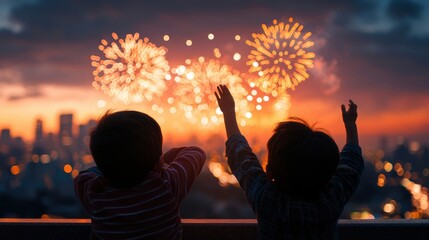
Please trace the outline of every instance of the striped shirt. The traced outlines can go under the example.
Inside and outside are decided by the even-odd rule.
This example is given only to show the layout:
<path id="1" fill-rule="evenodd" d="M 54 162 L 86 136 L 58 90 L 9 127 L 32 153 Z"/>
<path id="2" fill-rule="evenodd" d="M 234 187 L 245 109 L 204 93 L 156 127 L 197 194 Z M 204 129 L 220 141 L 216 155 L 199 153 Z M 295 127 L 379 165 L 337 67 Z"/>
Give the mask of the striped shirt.
<path id="1" fill-rule="evenodd" d="M 172 149 L 163 155 L 163 161 L 168 164 L 161 170 L 150 172 L 144 182 L 134 187 L 128 188 L 112 188 L 107 181 L 96 168 L 81 172 L 74 180 L 75 192 L 91 217 L 93 237 L 103 239 L 181 239 L 182 233 L 181 219 L 179 213 L 180 204 L 203 167 L 206 158 L 204 151 L 197 147 L 183 147 L 185 148 Z"/>
<path id="2" fill-rule="evenodd" d="M 363 161 L 360 147 L 358 145 L 350 144 L 345 145 L 340 155 L 340 161 L 334 174 L 327 186 L 322 191 L 317 201 L 307 201 L 289 196 L 278 189 L 273 182 L 268 179 L 259 162 L 256 156 L 253 152 L 244 136 L 240 135 L 234 135 L 229 138 L 226 143 L 226 147 L 229 166 L 241 185 L 253 210 L 256 214 L 259 228 L 258 233 L 259 239 L 337 239 L 337 223 L 345 205 L 359 184 L 361 173 L 363 169 Z"/>

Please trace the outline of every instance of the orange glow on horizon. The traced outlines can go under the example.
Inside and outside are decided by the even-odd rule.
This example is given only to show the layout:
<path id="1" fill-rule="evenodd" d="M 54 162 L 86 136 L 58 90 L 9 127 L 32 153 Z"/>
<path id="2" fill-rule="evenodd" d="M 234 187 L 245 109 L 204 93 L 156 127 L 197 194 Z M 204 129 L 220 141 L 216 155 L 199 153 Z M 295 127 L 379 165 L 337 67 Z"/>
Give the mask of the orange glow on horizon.
<path id="1" fill-rule="evenodd" d="M 57 132 L 59 127 L 58 118 L 60 113 L 74 113 L 74 125 L 86 123 L 90 119 L 97 119 L 102 116 L 107 109 L 112 109 L 116 111 L 123 109 L 133 109 L 147 113 L 155 118 L 161 126 L 164 134 L 176 137 L 180 139 L 185 139 L 190 135 L 197 133 L 203 136 L 224 132 L 223 125 L 219 125 L 215 127 L 197 127 L 172 114 L 164 114 L 160 115 L 151 110 L 151 105 L 143 104 L 137 104 L 125 105 L 107 100 L 104 108 L 99 108 L 96 102 L 104 97 L 103 92 L 97 92 L 90 88 L 79 88 L 47 86 L 42 88 L 44 97 L 40 98 L 9 102 L 0 99 L 2 118 L 0 118 L 0 129 L 10 128 L 13 137 L 20 136 L 29 141 L 34 138 L 36 119 L 40 118 L 43 122 L 44 132 Z M 429 103 L 429 98 L 421 100 L 419 105 L 415 108 L 396 110 L 389 109 L 375 113 L 367 113 L 365 102 L 357 102 L 359 106 L 358 128 L 361 137 L 370 136 L 399 136 L 426 133 L 429 120 L 426 107 Z M 310 97 L 298 99 L 291 95 L 291 107 L 288 116 L 299 116 L 311 124 L 317 122 L 316 126 L 326 129 L 337 140 L 341 142 L 345 139 L 345 135 L 339 107 L 340 102 L 330 102 Z M 258 115 L 253 113 L 252 127 L 243 129 L 247 133 L 255 136 L 259 134 L 270 135 L 275 125 L 282 118 L 270 119 L 270 115 L 264 114 L 268 121 L 259 121 Z M 365 146 L 365 141 L 360 142 Z M 219 115 L 220 120 L 224 117 Z"/>

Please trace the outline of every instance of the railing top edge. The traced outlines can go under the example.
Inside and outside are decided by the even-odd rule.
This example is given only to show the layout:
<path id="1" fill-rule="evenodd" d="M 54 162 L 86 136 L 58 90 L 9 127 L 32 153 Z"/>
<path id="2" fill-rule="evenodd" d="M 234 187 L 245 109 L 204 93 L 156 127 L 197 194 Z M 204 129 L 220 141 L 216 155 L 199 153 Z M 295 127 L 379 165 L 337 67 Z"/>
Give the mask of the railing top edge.
<path id="1" fill-rule="evenodd" d="M 367 224 L 374 225 L 406 225 L 410 224 L 421 225 L 429 225 L 429 219 L 381 219 L 361 220 L 339 219 L 339 225 L 363 225 Z M 51 218 L 47 219 L 27 218 L 0 218 L 0 223 L 5 223 L 12 224 L 10 223 L 25 224 L 88 224 L 91 222 L 90 219 L 69 219 Z M 257 223 L 256 219 L 182 219 L 183 224 L 233 224 L 231 225 L 240 224 L 255 224 Z"/>

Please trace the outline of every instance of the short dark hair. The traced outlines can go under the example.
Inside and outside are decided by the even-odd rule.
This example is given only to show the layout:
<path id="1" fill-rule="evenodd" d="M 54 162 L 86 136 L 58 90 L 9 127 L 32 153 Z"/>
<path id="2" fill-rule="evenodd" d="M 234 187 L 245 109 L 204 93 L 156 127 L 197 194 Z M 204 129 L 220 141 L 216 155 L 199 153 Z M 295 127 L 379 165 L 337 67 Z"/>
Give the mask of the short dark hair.
<path id="1" fill-rule="evenodd" d="M 95 162 L 103 174 L 109 181 L 112 186 L 119 187 L 130 187 L 141 183 L 159 160 L 162 153 L 162 134 L 161 129 L 157 122 L 151 117 L 144 113 L 136 111 L 121 111 L 112 113 L 107 111 L 90 134 L 90 149 Z"/>
<path id="2" fill-rule="evenodd" d="M 319 196 L 321 190 L 330 180 L 339 162 L 339 152 L 338 147 L 333 139 L 322 130 L 312 128 L 303 120 L 299 118 L 291 118 L 287 121 L 281 122 L 274 128 L 274 133 L 267 143 L 268 151 L 268 160 L 267 169 L 268 175 L 271 175 L 275 183 L 282 191 L 287 193 L 292 196 L 311 199 Z"/>

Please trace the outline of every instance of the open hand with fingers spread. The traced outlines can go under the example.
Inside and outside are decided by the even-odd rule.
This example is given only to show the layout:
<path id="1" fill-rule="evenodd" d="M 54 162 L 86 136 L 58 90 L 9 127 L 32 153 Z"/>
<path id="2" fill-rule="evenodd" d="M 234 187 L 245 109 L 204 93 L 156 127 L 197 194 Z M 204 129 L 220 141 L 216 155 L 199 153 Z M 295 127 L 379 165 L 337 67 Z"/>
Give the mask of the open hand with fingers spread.
<path id="1" fill-rule="evenodd" d="M 224 85 L 221 85 L 217 86 L 217 92 L 215 92 L 215 94 L 219 107 L 223 113 L 224 115 L 224 119 L 225 127 L 228 138 L 233 135 L 240 134 L 241 134 L 239 128 L 237 124 L 235 112 L 235 103 L 233 97 L 230 92 L 228 88 Z"/>
<path id="2" fill-rule="evenodd" d="M 224 85 L 220 85 L 218 86 L 217 87 L 217 92 L 215 92 L 215 95 L 219 106 L 221 110 L 224 114 L 230 114 L 235 112 L 235 103 L 233 97 L 230 92 L 228 88 Z"/>

